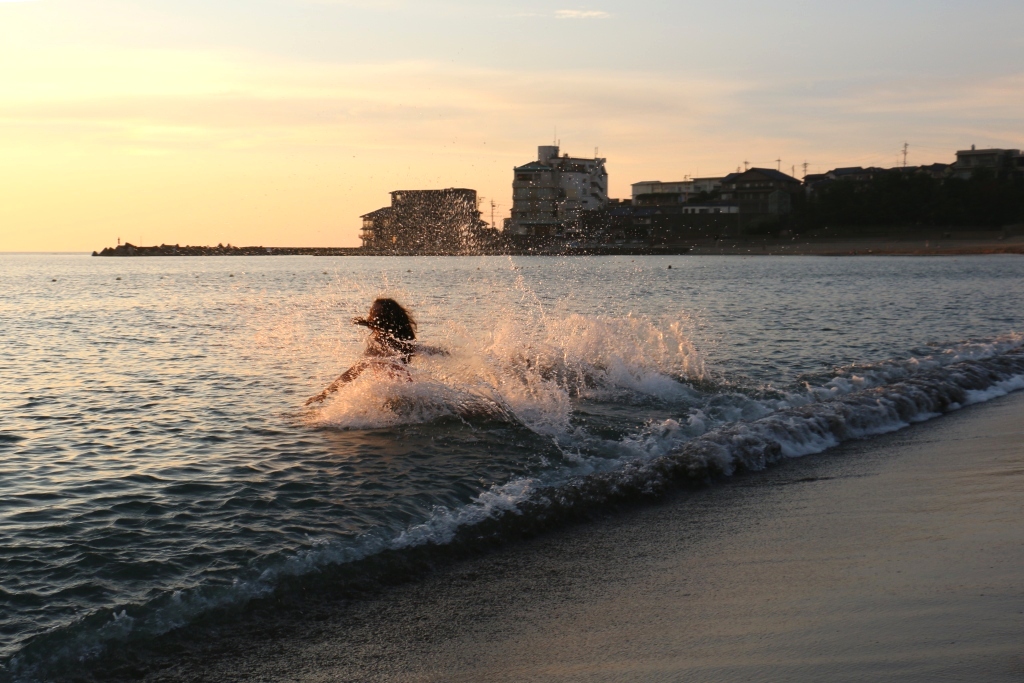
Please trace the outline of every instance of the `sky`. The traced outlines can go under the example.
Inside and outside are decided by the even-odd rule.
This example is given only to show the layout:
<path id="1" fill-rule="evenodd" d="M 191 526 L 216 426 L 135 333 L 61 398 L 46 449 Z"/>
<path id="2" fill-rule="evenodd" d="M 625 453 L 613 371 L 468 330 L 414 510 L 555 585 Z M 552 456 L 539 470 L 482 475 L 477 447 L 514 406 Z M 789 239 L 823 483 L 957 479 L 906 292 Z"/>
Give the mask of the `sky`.
<path id="1" fill-rule="evenodd" d="M 607 158 L 611 197 L 629 197 L 631 182 L 726 174 L 747 163 L 803 175 L 845 165 L 897 166 L 908 142 L 908 165 L 953 161 L 957 148 L 1024 147 L 1024 4 L 1018 0 L 869 0 L 567 1 L 415 0 L 0 0 L 0 251 L 92 251 L 124 241 L 140 244 L 303 246 L 359 246 L 360 215 L 388 204 L 391 190 L 466 187 L 478 190 L 485 219 L 509 216 L 513 167 L 535 159 L 537 146 L 559 140 L 564 153 Z"/>

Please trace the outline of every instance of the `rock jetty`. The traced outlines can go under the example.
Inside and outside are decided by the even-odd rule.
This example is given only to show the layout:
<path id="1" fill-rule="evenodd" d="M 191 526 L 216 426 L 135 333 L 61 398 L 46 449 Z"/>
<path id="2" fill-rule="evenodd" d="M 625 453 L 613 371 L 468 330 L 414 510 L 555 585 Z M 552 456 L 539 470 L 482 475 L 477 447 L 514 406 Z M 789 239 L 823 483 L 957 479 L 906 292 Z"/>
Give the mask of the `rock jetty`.
<path id="1" fill-rule="evenodd" d="M 225 255 L 232 256 L 295 255 L 334 256 L 347 255 L 358 255 L 365 252 L 358 248 L 298 248 L 251 246 L 239 247 L 230 245 L 204 246 L 186 246 L 162 244 L 158 246 L 137 246 L 126 243 L 113 248 L 108 247 L 99 252 L 93 251 L 92 256 L 121 257 L 162 256 L 212 256 Z"/>

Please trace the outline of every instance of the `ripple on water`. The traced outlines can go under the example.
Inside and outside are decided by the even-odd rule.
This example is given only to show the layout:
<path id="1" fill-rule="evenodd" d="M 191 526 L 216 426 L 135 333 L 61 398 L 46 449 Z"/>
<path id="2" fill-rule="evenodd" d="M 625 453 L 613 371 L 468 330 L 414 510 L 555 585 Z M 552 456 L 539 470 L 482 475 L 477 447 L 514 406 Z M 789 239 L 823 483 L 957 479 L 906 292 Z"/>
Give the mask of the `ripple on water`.
<path id="1" fill-rule="evenodd" d="M 597 469 L 638 447 L 655 448 L 662 427 L 685 439 L 724 423 L 758 420 L 797 393 L 860 375 L 864 364 L 940 354 L 962 339 L 986 340 L 1022 327 L 1024 270 L 1019 260 L 801 260 L 676 258 L 667 278 L 664 259 L 453 259 L 335 260 L 337 276 L 324 278 L 322 259 L 131 259 L 114 264 L 99 258 L 4 256 L 0 275 L 0 313 L 9 334 L 0 336 L 0 385 L 15 391 L 0 400 L 4 424 L 0 434 L 0 660 L 18 651 L 29 637 L 85 624 L 97 631 L 122 611 L 142 625 L 150 606 L 180 602 L 169 622 L 285 566 L 315 566 L 318 557 L 340 557 L 462 508 L 477 496 L 515 480 Z M 436 384 L 434 401 L 416 405 L 416 393 L 398 393 L 426 412 L 386 415 L 372 390 L 364 404 L 309 413 L 300 406 L 358 354 L 362 332 L 345 321 L 362 313 L 380 289 L 413 305 L 423 338 L 456 351 L 448 359 L 413 364 Z M 484 418 L 461 409 L 482 397 L 501 408 Z M 67 285 L 56 299 L 52 285 L 36 286 L 42 275 Z M 224 288 L 230 271 L 253 287 Z"/>

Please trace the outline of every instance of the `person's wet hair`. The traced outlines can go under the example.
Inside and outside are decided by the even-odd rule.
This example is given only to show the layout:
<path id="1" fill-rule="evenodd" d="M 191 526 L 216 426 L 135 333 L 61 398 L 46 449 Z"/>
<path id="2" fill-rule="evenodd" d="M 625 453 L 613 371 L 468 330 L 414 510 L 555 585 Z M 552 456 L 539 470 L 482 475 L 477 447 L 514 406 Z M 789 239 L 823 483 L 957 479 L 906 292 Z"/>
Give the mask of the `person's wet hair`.
<path id="1" fill-rule="evenodd" d="M 357 318 L 352 321 L 356 324 L 367 326 L 372 330 L 383 333 L 387 336 L 400 341 L 410 341 L 415 339 L 416 323 L 407 310 L 392 298 L 378 298 L 372 304 L 366 318 Z"/>

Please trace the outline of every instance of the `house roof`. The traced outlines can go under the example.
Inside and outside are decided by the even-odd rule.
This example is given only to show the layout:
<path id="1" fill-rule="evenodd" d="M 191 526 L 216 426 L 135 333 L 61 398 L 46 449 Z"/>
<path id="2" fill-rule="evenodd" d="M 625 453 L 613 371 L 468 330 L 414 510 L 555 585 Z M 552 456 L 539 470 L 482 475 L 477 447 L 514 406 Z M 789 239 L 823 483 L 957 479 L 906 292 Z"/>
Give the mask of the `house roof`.
<path id="1" fill-rule="evenodd" d="M 972 155 L 978 155 L 983 154 L 987 155 L 992 154 L 1006 154 L 1015 155 L 1020 153 L 1020 151 L 1016 149 L 989 148 L 989 149 L 958 150 L 956 153 L 957 156 Z"/>
<path id="2" fill-rule="evenodd" d="M 530 171 L 548 171 L 552 170 L 550 166 L 543 164 L 538 161 L 533 161 L 531 162 L 514 168 L 515 171 L 521 171 L 519 170 Z"/>
<path id="3" fill-rule="evenodd" d="M 757 172 L 773 180 L 788 182 L 801 183 L 798 179 L 774 169 L 752 167 L 742 175 L 753 172 Z"/>
<path id="4" fill-rule="evenodd" d="M 360 216 L 360 218 L 365 219 L 374 219 L 385 216 L 392 212 L 392 207 L 383 207 L 383 208 L 376 210 Z"/>
<path id="5" fill-rule="evenodd" d="M 869 172 L 868 170 L 861 167 L 843 167 L 841 168 L 836 168 L 829 172 L 834 175 L 844 175 L 859 174 Z"/>

